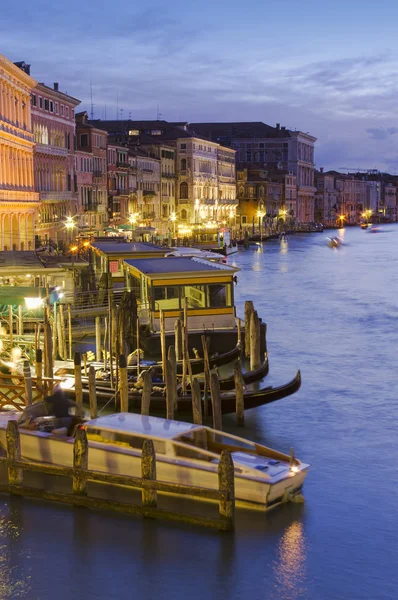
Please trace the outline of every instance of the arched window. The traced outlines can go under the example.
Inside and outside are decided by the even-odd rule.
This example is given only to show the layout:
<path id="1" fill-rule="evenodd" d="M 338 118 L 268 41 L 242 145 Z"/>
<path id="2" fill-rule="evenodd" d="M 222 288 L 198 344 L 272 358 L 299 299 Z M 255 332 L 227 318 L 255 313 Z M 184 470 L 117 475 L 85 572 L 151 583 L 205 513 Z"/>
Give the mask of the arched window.
<path id="1" fill-rule="evenodd" d="M 186 171 L 187 163 L 186 159 L 184 158 L 182 159 L 181 160 L 181 171 Z"/>
<path id="2" fill-rule="evenodd" d="M 243 197 L 244 195 L 244 188 L 242 187 L 240 187 L 239 192 L 240 197 Z"/>
<path id="3" fill-rule="evenodd" d="M 180 185 L 180 199 L 188 199 L 188 185 L 186 182 L 182 182 Z"/>
<path id="4" fill-rule="evenodd" d="M 186 209 L 182 209 L 181 212 L 181 220 L 186 220 L 187 218 L 187 211 Z"/>
<path id="5" fill-rule="evenodd" d="M 264 196 L 264 187 L 262 186 L 260 186 L 259 191 L 259 196 L 262 197 Z"/>

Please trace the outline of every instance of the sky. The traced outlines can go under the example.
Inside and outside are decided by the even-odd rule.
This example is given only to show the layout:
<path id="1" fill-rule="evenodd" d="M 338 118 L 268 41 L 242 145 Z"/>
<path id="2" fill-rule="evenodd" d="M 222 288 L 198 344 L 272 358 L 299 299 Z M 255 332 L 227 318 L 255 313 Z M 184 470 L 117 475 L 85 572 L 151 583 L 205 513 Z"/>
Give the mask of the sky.
<path id="1" fill-rule="evenodd" d="M 23 60 L 31 65 L 31 75 L 38 81 L 51 86 L 58 81 L 61 90 L 81 100 L 78 110 L 91 111 L 91 98 L 95 118 L 106 119 L 163 119 L 173 121 L 261 121 L 307 132 L 317 138 L 315 154 L 316 167 L 326 169 L 377 169 L 398 174 L 398 38 L 397 33 L 398 3 L 394 0 L 380 0 L 376 3 L 369 0 L 255 0 L 147 1 L 122 0 L 104 3 L 92 0 L 69 0 L 65 2 L 20 0 L 2 4 L 0 19 L 0 53 L 12 61 Z"/>

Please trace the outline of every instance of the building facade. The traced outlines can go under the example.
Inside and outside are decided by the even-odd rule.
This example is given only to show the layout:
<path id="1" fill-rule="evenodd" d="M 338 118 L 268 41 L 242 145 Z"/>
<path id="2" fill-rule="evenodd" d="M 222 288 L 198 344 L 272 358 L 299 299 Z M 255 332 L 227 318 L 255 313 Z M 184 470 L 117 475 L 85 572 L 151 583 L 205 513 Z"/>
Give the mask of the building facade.
<path id="1" fill-rule="evenodd" d="M 86 111 L 76 114 L 76 148 L 78 151 L 88 153 L 92 155 L 92 175 L 93 179 L 92 188 L 92 197 L 91 210 L 86 211 L 89 215 L 93 228 L 89 233 L 96 235 L 103 235 L 108 224 L 108 193 L 107 188 L 108 184 L 107 175 L 107 133 L 101 129 L 94 128 L 88 121 L 88 115 Z M 83 209 L 80 204 L 79 212 Z M 80 196 L 79 205 L 82 201 Z"/>
<path id="2" fill-rule="evenodd" d="M 33 161 L 33 154 L 34 142 L 32 128 L 30 104 L 30 94 L 37 82 L 29 74 L 29 66 L 24 63 L 14 64 L 0 54 L 0 250 L 34 250 L 35 244 L 35 228 L 37 212 L 39 205 L 39 196 L 34 190 Z"/>
<path id="3" fill-rule="evenodd" d="M 71 241 L 72 231 L 65 227 L 68 217 L 71 224 L 77 215 L 77 181 L 75 169 L 75 109 L 80 101 L 60 91 L 58 83 L 54 83 L 53 89 L 41 83 L 32 90 L 31 99 L 32 121 L 35 144 L 34 153 L 34 166 L 35 188 L 40 193 L 40 206 L 36 228 L 36 235 L 38 244 L 45 244 L 51 240 L 56 246 L 64 246 Z"/>

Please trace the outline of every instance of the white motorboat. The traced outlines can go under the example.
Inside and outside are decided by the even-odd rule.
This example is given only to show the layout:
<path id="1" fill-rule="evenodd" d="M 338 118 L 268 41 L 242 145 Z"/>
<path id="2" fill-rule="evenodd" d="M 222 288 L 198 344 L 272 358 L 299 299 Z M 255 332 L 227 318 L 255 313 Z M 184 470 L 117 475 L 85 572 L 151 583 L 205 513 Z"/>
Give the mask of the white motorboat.
<path id="1" fill-rule="evenodd" d="M 238 503 L 263 509 L 299 494 L 309 467 L 297 459 L 242 438 L 201 425 L 194 425 L 184 422 L 128 413 L 117 413 L 83 422 L 82 426 L 86 431 L 89 443 L 89 469 L 115 474 L 141 477 L 141 449 L 145 439 L 153 439 L 157 461 L 157 478 L 162 481 L 187 484 L 218 490 L 218 462 L 222 450 L 227 449 L 231 452 L 235 469 L 235 495 Z M 73 463 L 73 437 L 66 437 L 65 430 L 43 431 L 27 429 L 20 426 L 21 455 L 24 459 L 71 467 Z M 0 445 L 6 449 L 6 429 L 9 419 L 17 419 L 22 413 L 2 412 L 0 416 Z"/>

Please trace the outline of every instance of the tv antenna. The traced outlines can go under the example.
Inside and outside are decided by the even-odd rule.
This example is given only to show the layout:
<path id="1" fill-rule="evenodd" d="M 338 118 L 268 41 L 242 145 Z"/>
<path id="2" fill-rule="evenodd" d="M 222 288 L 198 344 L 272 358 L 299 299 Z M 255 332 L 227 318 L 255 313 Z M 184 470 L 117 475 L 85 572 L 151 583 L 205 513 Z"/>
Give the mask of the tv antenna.
<path id="1" fill-rule="evenodd" d="M 94 109 L 93 98 L 92 87 L 92 83 L 90 80 L 90 91 L 91 109 L 91 120 L 95 119 L 94 118 Z"/>
<path id="2" fill-rule="evenodd" d="M 159 105 L 157 105 L 157 120 L 159 121 L 162 115 L 159 111 Z"/>

